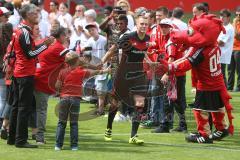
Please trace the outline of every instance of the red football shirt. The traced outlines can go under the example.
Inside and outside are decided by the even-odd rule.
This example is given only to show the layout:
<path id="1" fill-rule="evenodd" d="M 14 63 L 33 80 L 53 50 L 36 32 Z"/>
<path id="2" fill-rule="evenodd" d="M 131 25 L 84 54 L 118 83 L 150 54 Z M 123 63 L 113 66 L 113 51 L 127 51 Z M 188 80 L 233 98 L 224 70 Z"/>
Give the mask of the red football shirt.
<path id="1" fill-rule="evenodd" d="M 204 58 L 204 59 L 200 64 L 195 67 L 193 67 L 193 72 L 195 73 L 197 82 L 197 88 L 198 90 L 211 91 L 223 89 L 221 88 L 225 86 L 224 83 L 224 81 L 223 76 L 221 71 L 220 58 L 220 50 L 217 46 L 213 47 L 212 46 L 210 47 L 206 47 L 201 54 L 203 54 Z"/>
<path id="2" fill-rule="evenodd" d="M 82 95 L 82 87 L 84 79 L 88 78 L 90 76 L 90 72 L 80 67 L 74 68 L 75 69 L 68 67 L 66 68 L 61 70 L 58 77 L 58 81 L 62 82 L 62 86 L 60 90 L 60 97 L 81 97 Z"/>
<path id="3" fill-rule="evenodd" d="M 173 60 L 175 61 L 183 57 L 183 52 L 181 51 L 179 51 L 179 47 L 180 49 L 179 45 L 173 44 L 169 39 L 168 44 L 166 44 L 166 49 L 167 59 L 171 57 L 171 58 L 175 59 Z M 182 76 L 186 75 L 186 72 L 176 72 L 175 74 L 178 78 L 178 76 Z"/>
<path id="4" fill-rule="evenodd" d="M 60 56 L 60 53 L 65 49 L 63 45 L 58 41 L 57 40 L 54 44 L 49 46 L 47 50 L 43 51 L 38 57 L 38 61 L 37 68 L 35 74 L 35 89 L 42 92 L 49 94 L 53 94 L 56 92 L 50 88 L 48 83 L 48 79 L 51 72 L 60 65 L 64 62 L 64 56 Z"/>

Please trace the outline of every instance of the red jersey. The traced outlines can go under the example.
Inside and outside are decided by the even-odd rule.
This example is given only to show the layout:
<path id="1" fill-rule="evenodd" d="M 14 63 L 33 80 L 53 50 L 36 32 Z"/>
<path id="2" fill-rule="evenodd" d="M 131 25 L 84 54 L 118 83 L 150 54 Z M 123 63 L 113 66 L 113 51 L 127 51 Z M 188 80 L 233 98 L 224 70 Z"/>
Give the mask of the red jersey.
<path id="1" fill-rule="evenodd" d="M 197 90 L 211 91 L 223 89 L 221 88 L 224 87 L 224 81 L 223 76 L 221 71 L 220 58 L 220 51 L 219 47 L 215 46 L 216 47 L 210 46 L 212 47 L 205 47 L 201 54 L 202 54 L 203 58 L 202 62 L 200 63 L 196 66 L 192 68 L 193 71 L 196 78 L 195 78 L 197 82 L 197 87 L 196 85 Z"/>
<path id="2" fill-rule="evenodd" d="M 183 57 L 184 55 L 182 51 L 180 51 L 180 49 L 179 45 L 177 45 L 171 42 L 170 38 L 165 46 L 166 48 L 166 59 L 169 59 L 170 57 L 174 59 L 174 61 L 179 59 Z M 186 72 L 177 72 L 174 74 L 178 77 L 179 76 L 185 76 L 186 74 Z"/>
<path id="3" fill-rule="evenodd" d="M 158 59 L 159 55 L 163 55 L 160 57 L 165 57 L 165 58 L 167 61 L 169 57 L 175 58 L 173 59 L 176 60 L 183 57 L 183 52 L 180 52 L 179 50 L 179 46 L 174 44 L 170 41 L 170 35 L 163 35 L 162 36 L 160 27 L 159 25 L 153 29 L 156 29 L 152 31 L 152 35 L 150 37 L 150 42 L 155 42 L 156 44 L 155 46 L 149 47 L 148 51 L 150 54 L 153 50 L 157 50 L 158 51 L 153 54 L 149 55 L 150 60 L 156 62 Z M 183 76 L 187 73 L 183 72 L 176 72 L 176 76 Z"/>
<path id="4" fill-rule="evenodd" d="M 162 35 L 160 30 L 160 26 L 159 25 L 155 26 L 152 30 L 152 31 L 150 35 L 150 43 L 155 42 L 156 45 L 154 46 L 149 47 L 148 49 L 148 53 L 152 53 L 154 53 L 148 55 L 149 59 L 154 62 L 156 62 L 159 54 L 163 54 L 165 57 L 165 52 L 164 45 L 166 44 L 167 40 L 164 42 L 164 38 L 163 40 Z M 153 52 L 153 50 L 157 50 L 157 52 Z"/>
<path id="5" fill-rule="evenodd" d="M 63 63 L 64 63 L 64 56 L 61 56 L 61 52 L 65 49 L 63 45 L 58 41 L 57 41 L 52 45 L 50 45 L 48 49 L 42 52 L 38 57 L 38 62 L 36 71 L 35 76 L 35 89 L 42 92 L 49 94 L 53 94 L 56 92 L 50 88 L 48 82 L 50 73 L 56 68 Z"/>
<path id="6" fill-rule="evenodd" d="M 15 41 L 14 42 L 14 50 L 16 55 L 16 59 L 14 69 L 14 77 L 18 77 L 33 76 L 35 73 L 36 65 L 36 61 L 35 57 L 38 55 L 47 48 L 47 46 L 43 44 L 41 44 L 37 46 L 36 47 L 32 37 L 32 31 L 30 27 L 23 21 L 16 30 L 14 34 Z"/>
<path id="7" fill-rule="evenodd" d="M 58 77 L 58 81 L 62 82 L 62 86 L 60 90 L 60 97 L 81 97 L 82 95 L 82 90 L 83 80 L 89 77 L 90 76 L 90 72 L 80 67 L 74 68 L 75 69 L 68 67 L 66 68 L 61 70 Z"/>

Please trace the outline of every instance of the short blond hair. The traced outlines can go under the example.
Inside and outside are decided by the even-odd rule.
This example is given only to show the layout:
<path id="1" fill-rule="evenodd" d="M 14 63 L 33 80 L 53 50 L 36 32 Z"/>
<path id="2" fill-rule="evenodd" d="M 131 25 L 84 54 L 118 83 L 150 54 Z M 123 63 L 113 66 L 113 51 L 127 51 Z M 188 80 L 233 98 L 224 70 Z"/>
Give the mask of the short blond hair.
<path id="1" fill-rule="evenodd" d="M 128 0 L 119 0 L 118 2 L 117 0 L 116 6 L 120 6 L 121 3 L 125 3 L 128 7 L 128 12 L 129 10 L 130 12 L 131 8 L 130 4 Z"/>
<path id="2" fill-rule="evenodd" d="M 76 52 L 72 51 L 69 51 L 65 56 L 65 62 L 69 65 L 71 66 L 76 64 L 79 58 L 79 56 Z"/>

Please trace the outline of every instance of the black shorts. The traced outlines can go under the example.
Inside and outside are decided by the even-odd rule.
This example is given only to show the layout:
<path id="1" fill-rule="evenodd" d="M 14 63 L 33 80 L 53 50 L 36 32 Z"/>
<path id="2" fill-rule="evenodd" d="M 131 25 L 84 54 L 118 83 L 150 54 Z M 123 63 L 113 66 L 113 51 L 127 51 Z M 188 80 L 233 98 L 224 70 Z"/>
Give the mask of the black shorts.
<path id="1" fill-rule="evenodd" d="M 224 107 L 224 105 L 220 95 L 220 91 L 201 91 L 197 90 L 195 98 L 194 106 L 193 109 L 209 111 L 209 112 L 213 111 L 219 111 L 219 109 Z"/>
<path id="2" fill-rule="evenodd" d="M 139 95 L 145 97 L 147 96 L 148 87 L 145 74 L 143 74 L 132 78 L 131 77 L 129 78 L 128 76 L 128 79 L 123 76 L 118 76 L 117 79 L 115 79 L 113 87 L 114 94 L 117 98 L 118 100 L 123 101 L 128 104 L 130 105 L 132 104 L 131 102 L 133 97 L 131 96 L 135 95 Z"/>

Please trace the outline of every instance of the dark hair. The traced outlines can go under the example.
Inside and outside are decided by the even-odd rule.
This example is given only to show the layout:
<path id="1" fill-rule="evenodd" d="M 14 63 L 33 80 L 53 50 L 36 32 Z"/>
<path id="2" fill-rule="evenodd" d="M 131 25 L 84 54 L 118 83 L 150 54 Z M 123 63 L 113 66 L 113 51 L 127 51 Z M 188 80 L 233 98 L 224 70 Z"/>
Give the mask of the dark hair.
<path id="1" fill-rule="evenodd" d="M 0 0 L 0 7 L 5 6 L 3 5 L 7 2 L 4 0 Z"/>
<path id="2" fill-rule="evenodd" d="M 4 6 L 6 8 L 10 11 L 12 12 L 13 15 L 14 7 L 12 3 L 5 3 Z"/>
<path id="3" fill-rule="evenodd" d="M 166 16 L 168 16 L 169 12 L 168 8 L 164 6 L 160 6 L 157 10 L 156 8 L 156 12 L 161 12 L 159 11 L 164 12 L 162 13 Z"/>
<path id="4" fill-rule="evenodd" d="M 206 8 L 203 3 L 197 3 L 192 6 L 195 7 L 200 11 L 207 13 L 208 12 Z"/>
<path id="5" fill-rule="evenodd" d="M 173 9 L 172 17 L 180 19 L 180 17 L 181 19 L 184 14 L 184 12 L 182 8 L 178 7 L 177 7 Z"/>
<path id="6" fill-rule="evenodd" d="M 209 8 L 210 8 L 208 3 L 206 2 L 202 2 L 202 3 L 204 6 L 206 10 L 206 14 L 207 13 L 209 12 Z"/>
<path id="7" fill-rule="evenodd" d="M 149 13 L 149 17 L 152 18 L 154 18 L 155 20 L 156 16 L 156 12 L 153 10 L 148 10 L 147 12 Z"/>
<path id="8" fill-rule="evenodd" d="M 121 13 L 118 17 L 118 20 L 122 20 L 123 21 L 127 24 L 128 24 L 128 19 L 126 15 L 122 14 Z"/>
<path id="9" fill-rule="evenodd" d="M 23 5 L 22 7 L 19 11 L 20 14 L 23 19 L 25 19 L 27 17 L 27 13 L 29 13 L 37 9 L 37 7 L 33 4 L 25 4 L 27 5 Z"/>
<path id="10" fill-rule="evenodd" d="M 56 0 L 52 0 L 48 3 L 53 3 L 57 6 L 59 6 L 59 4 Z"/>
<path id="11" fill-rule="evenodd" d="M 69 8 L 67 3 L 61 2 L 63 3 L 59 3 L 62 4 L 67 8 Z"/>
<path id="12" fill-rule="evenodd" d="M 240 12 L 240 7 L 239 5 L 236 9 L 236 12 Z"/>
<path id="13" fill-rule="evenodd" d="M 53 30 L 51 30 L 51 36 L 55 37 L 56 38 L 60 38 L 61 35 L 66 35 L 67 31 L 67 29 L 61 26 L 59 27 L 58 27 Z"/>
<path id="14" fill-rule="evenodd" d="M 39 6 L 39 1 L 37 0 L 30 0 L 30 3 L 35 4 L 33 5 Z"/>
<path id="15" fill-rule="evenodd" d="M 111 13 L 113 9 L 113 7 L 111 6 L 105 6 L 104 9 L 109 11 Z"/>
<path id="16" fill-rule="evenodd" d="M 227 17 L 231 17 L 231 11 L 228 9 L 222 9 L 220 12 L 220 14 L 221 16 L 226 15 Z"/>
<path id="17" fill-rule="evenodd" d="M 169 18 L 173 17 L 172 16 L 173 11 L 171 10 L 169 10 L 168 15 L 167 17 Z"/>

